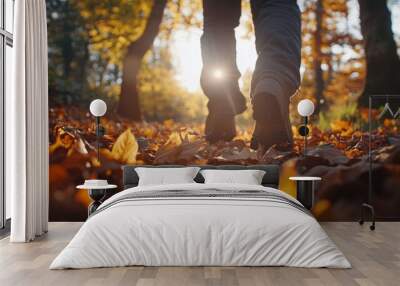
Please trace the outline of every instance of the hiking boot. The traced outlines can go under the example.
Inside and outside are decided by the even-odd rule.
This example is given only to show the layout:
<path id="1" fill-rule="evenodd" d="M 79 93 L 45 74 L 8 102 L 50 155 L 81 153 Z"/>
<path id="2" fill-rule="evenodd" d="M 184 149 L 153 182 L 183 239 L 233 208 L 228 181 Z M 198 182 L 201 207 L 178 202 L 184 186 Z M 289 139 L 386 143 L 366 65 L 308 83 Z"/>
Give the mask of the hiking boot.
<path id="1" fill-rule="evenodd" d="M 274 145 L 292 145 L 293 141 L 290 121 L 289 118 L 288 106 L 282 106 L 274 95 L 264 93 L 256 94 L 253 100 L 253 116 L 256 121 L 255 129 L 251 141 L 251 149 L 260 149 L 265 151 Z"/>
<path id="2" fill-rule="evenodd" d="M 236 135 L 235 123 L 235 119 L 234 115 L 230 114 L 223 114 L 214 112 L 210 112 L 207 117 L 205 127 L 205 132 L 206 140 L 211 143 L 215 143 L 219 141 L 231 141 Z"/>
<path id="3" fill-rule="evenodd" d="M 233 101 L 234 107 L 234 114 L 237 115 L 238 115 L 242 113 L 246 110 L 247 106 L 246 104 L 246 100 L 242 93 L 239 91 L 236 96 L 235 96 Z"/>
<path id="4" fill-rule="evenodd" d="M 205 129 L 206 140 L 212 143 L 219 141 L 231 141 L 236 135 L 235 120 L 235 116 L 242 113 L 246 110 L 246 100 L 240 91 L 238 85 L 236 89 L 234 85 L 222 86 L 225 92 L 211 98 L 208 104 L 209 113 L 206 120 Z M 218 101 L 214 99 L 218 97 Z"/>

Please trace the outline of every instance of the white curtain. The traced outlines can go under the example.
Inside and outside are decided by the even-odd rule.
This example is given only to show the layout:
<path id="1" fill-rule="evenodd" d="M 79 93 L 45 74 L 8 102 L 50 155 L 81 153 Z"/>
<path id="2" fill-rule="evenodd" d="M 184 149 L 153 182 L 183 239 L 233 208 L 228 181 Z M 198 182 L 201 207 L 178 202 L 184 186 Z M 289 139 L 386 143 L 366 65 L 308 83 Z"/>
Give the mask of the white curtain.
<path id="1" fill-rule="evenodd" d="M 44 0 L 16 0 L 15 5 L 14 58 L 15 62 L 13 76 L 13 89 L 14 93 L 6 104 L 9 108 L 6 112 L 7 131 L 6 148 L 6 162 L 8 170 L 6 180 L 6 186 L 11 188 L 12 209 L 11 214 L 11 231 L 10 242 L 28 242 L 48 231 L 48 225 L 48 75 L 46 5 Z"/>

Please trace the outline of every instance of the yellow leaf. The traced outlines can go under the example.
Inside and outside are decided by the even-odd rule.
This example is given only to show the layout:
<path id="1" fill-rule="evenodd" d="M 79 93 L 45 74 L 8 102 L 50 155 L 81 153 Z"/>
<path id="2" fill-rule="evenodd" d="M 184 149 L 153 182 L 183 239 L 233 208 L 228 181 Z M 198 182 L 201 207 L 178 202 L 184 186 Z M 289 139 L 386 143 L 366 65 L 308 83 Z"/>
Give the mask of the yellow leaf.
<path id="1" fill-rule="evenodd" d="M 175 131 L 171 133 L 165 145 L 178 146 L 182 144 L 182 139 L 179 133 Z"/>
<path id="2" fill-rule="evenodd" d="M 174 121 L 172 119 L 168 119 L 164 121 L 163 124 L 166 128 L 172 128 L 174 124 Z"/>
<path id="3" fill-rule="evenodd" d="M 138 144 L 135 138 L 130 129 L 128 129 L 122 133 L 117 139 L 112 149 L 111 154 L 114 159 L 120 161 L 124 163 L 132 164 L 136 163 L 136 158 L 138 151 Z"/>
<path id="4" fill-rule="evenodd" d="M 352 123 L 349 121 L 341 120 L 337 120 L 331 123 L 330 123 L 332 131 L 335 132 L 340 133 L 341 136 L 351 136 L 351 135 L 353 132 Z"/>
<path id="5" fill-rule="evenodd" d="M 155 130 L 153 128 L 147 127 L 148 128 L 144 128 L 142 131 L 144 137 L 149 138 L 153 137 L 155 133 Z"/>

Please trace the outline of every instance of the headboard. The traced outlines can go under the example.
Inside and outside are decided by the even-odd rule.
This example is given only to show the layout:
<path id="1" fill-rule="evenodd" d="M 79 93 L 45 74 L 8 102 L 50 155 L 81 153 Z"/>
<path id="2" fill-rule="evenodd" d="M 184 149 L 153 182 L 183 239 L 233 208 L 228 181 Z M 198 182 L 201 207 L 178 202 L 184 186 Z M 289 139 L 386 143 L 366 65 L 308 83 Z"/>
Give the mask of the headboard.
<path id="1" fill-rule="evenodd" d="M 264 170 L 266 173 L 263 178 L 262 183 L 263 186 L 278 188 L 279 182 L 279 165 L 250 165 L 246 166 L 242 165 L 192 165 L 204 169 L 212 169 L 235 170 L 244 170 L 249 169 Z M 139 178 L 135 170 L 136 167 L 142 167 L 157 168 L 164 167 L 162 168 L 179 167 L 186 167 L 183 165 L 126 165 L 122 167 L 123 171 L 123 189 L 134 187 L 138 185 Z M 204 183 L 204 179 L 199 172 L 195 179 L 196 183 Z"/>

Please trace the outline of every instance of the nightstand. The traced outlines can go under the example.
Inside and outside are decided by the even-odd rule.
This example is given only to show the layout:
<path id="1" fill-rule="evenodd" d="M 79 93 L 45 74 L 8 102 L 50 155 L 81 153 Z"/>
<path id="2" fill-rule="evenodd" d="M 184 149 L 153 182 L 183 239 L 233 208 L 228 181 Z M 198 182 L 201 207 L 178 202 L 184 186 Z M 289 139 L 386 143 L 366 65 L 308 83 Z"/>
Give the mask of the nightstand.
<path id="1" fill-rule="evenodd" d="M 86 180 L 84 185 L 80 185 L 75 188 L 80 189 L 85 189 L 87 190 L 90 197 L 93 201 L 92 202 L 89 206 L 88 209 L 88 216 L 90 216 L 100 205 L 103 201 L 103 200 L 112 190 L 113 189 L 117 188 L 117 185 L 107 184 L 109 183 L 100 185 L 88 184 Z"/>
<path id="2" fill-rule="evenodd" d="M 296 181 L 297 185 L 297 200 L 303 204 L 306 208 L 310 210 L 313 206 L 314 204 L 315 192 L 315 188 L 316 182 L 321 181 L 321 177 L 300 176 L 297 176 L 293 177 L 288 178 L 293 181 Z"/>

